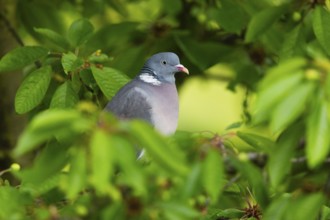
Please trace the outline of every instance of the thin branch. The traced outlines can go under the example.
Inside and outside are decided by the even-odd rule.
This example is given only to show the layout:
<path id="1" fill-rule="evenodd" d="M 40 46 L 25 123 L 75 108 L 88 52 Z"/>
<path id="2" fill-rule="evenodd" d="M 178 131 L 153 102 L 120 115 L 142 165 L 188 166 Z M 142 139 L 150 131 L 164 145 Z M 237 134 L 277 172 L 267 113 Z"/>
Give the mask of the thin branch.
<path id="1" fill-rule="evenodd" d="M 3 13 L 4 12 L 0 12 L 0 20 L 2 20 L 5 26 L 14 38 L 16 41 L 20 46 L 24 46 L 24 43 L 16 31 L 12 26 L 9 21 Z"/>

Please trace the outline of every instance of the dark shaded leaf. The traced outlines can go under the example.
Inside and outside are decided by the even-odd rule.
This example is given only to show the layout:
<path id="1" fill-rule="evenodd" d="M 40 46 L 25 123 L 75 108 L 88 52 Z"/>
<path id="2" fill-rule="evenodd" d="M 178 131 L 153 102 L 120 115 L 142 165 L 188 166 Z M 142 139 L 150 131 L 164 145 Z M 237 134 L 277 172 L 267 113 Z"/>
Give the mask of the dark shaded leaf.
<path id="1" fill-rule="evenodd" d="M 226 31 L 239 33 L 246 25 L 248 21 L 248 15 L 245 11 L 237 2 L 230 0 L 222 0 L 220 8 L 211 8 L 209 11 L 210 17 L 214 19 L 219 23 L 222 28 L 226 30 Z"/>
<path id="2" fill-rule="evenodd" d="M 64 49 L 67 49 L 71 46 L 70 45 L 66 38 L 65 38 L 61 35 L 54 31 L 46 28 L 34 28 L 35 31 L 46 39 L 51 42 L 55 45 Z"/>
<path id="3" fill-rule="evenodd" d="M 317 39 L 328 54 L 329 56 L 330 54 L 330 41 L 329 43 L 330 35 L 330 25 L 329 27 L 330 19 L 330 12 L 321 6 L 317 6 L 314 11 L 313 22 L 313 28 Z"/>
<path id="4" fill-rule="evenodd" d="M 282 5 L 284 6 L 271 7 L 263 10 L 254 15 L 248 25 L 247 30 L 245 37 L 245 42 L 250 43 L 248 42 L 252 42 L 266 32 L 274 22 L 286 11 L 288 7 L 287 5 Z"/>
<path id="5" fill-rule="evenodd" d="M 72 23 L 69 29 L 68 33 L 68 37 L 71 43 L 74 47 L 80 46 L 85 43 L 87 42 L 92 35 L 94 30 L 94 28 L 92 24 L 86 19 L 79 19 Z"/>

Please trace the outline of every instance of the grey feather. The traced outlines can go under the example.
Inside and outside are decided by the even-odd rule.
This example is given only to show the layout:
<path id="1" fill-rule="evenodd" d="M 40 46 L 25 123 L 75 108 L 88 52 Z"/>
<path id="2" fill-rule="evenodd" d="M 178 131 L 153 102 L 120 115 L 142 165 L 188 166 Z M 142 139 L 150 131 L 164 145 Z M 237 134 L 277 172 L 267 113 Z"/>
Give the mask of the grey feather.
<path id="1" fill-rule="evenodd" d="M 106 106 L 105 110 L 112 112 L 120 118 L 127 119 L 138 118 L 146 121 L 153 125 L 158 131 L 166 135 L 174 133 L 176 129 L 178 120 L 178 96 L 176 88 L 174 75 L 178 72 L 186 72 L 188 75 L 188 71 L 184 66 L 180 64 L 179 59 L 176 54 L 168 52 L 160 53 L 154 55 L 146 61 L 139 74 L 136 78 L 124 86 L 119 91 Z"/>

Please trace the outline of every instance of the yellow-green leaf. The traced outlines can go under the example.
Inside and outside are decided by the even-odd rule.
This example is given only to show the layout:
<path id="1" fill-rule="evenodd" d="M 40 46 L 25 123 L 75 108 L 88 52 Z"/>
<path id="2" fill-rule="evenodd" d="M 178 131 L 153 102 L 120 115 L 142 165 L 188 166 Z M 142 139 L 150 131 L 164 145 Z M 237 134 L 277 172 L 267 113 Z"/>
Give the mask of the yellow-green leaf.
<path id="1" fill-rule="evenodd" d="M 286 97 L 277 105 L 272 114 L 270 128 L 271 126 L 272 131 L 277 132 L 283 129 L 299 117 L 304 110 L 307 103 L 308 98 L 311 94 L 314 88 L 314 84 L 308 83 L 304 83 L 294 88 L 291 93 Z"/>
<path id="2" fill-rule="evenodd" d="M 203 172 L 202 182 L 205 189 L 212 199 L 212 202 L 216 202 L 224 184 L 224 167 L 223 163 L 222 158 L 219 151 L 211 150 L 208 153 L 203 166 Z"/>
<path id="3" fill-rule="evenodd" d="M 322 99 L 313 107 L 312 112 L 308 116 L 307 127 L 307 139 L 306 154 L 309 167 L 314 168 L 322 163 L 326 158 L 330 150 L 330 127 L 328 117 L 328 112 L 327 103 Z"/>

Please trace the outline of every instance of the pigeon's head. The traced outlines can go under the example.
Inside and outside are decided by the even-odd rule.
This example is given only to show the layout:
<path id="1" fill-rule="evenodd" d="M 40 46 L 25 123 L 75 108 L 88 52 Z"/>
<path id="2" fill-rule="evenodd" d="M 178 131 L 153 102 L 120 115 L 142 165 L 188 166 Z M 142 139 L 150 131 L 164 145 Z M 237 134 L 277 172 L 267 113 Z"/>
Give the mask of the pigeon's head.
<path id="1" fill-rule="evenodd" d="M 140 79 L 148 83 L 148 82 L 154 84 L 159 84 L 163 82 L 168 83 L 174 83 L 175 81 L 174 75 L 178 72 L 183 72 L 187 74 L 189 74 L 189 73 L 188 69 L 181 64 L 180 65 L 180 61 L 178 57 L 175 53 L 169 52 L 161 52 L 163 53 L 159 53 L 155 54 L 148 59 L 141 70 Z"/>

